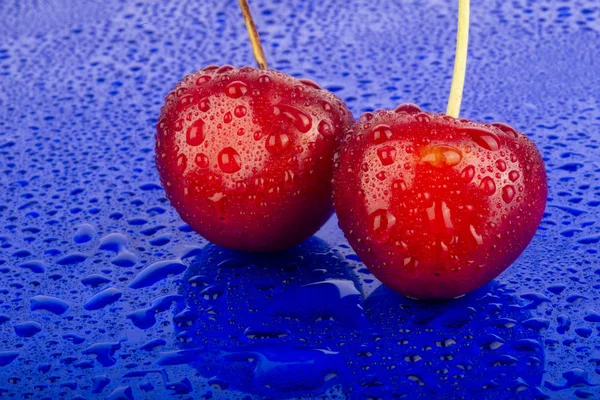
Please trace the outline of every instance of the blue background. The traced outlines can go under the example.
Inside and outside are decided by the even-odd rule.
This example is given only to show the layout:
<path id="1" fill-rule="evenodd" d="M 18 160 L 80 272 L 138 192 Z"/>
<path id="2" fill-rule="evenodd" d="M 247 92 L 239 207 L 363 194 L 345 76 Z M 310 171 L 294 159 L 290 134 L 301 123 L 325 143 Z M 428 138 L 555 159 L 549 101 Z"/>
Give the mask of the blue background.
<path id="1" fill-rule="evenodd" d="M 401 298 L 376 282 L 348 247 L 334 217 L 312 240 L 278 255 L 244 255 L 210 245 L 184 225 L 166 199 L 153 164 L 154 124 L 165 95 L 183 76 L 208 64 L 254 64 L 236 0 L 175 1 L 3 0 L 0 5 L 0 337 L 0 393 L 12 398 L 85 399 L 317 397 L 346 398 L 600 398 L 600 140 L 600 9 L 595 1 L 486 0 L 474 2 L 463 117 L 480 121 L 506 121 L 535 140 L 546 161 L 550 190 L 546 215 L 531 245 L 513 266 L 487 286 L 454 302 L 420 303 Z M 455 1 L 429 0 L 335 1 L 253 0 L 252 5 L 270 66 L 296 76 L 312 79 L 344 99 L 355 114 L 411 101 L 435 113 L 444 110 L 452 72 L 456 10 Z"/>

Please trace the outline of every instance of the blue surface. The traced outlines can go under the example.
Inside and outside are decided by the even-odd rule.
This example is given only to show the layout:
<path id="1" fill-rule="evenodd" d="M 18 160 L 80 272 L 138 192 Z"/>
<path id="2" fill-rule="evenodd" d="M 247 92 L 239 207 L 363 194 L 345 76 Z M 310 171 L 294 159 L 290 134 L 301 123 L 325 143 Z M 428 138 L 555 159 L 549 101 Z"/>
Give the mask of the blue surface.
<path id="1" fill-rule="evenodd" d="M 493 283 L 455 302 L 420 303 L 401 298 L 378 284 L 350 250 L 333 218 L 313 239 L 290 251 L 274 255 L 247 255 L 213 247 L 189 230 L 166 201 L 153 164 L 154 124 L 165 95 L 183 75 L 210 63 L 244 65 L 253 62 L 235 0 L 169 1 L 5 0 L 0 5 L 0 195 L 0 394 L 11 398 L 86 399 L 317 397 L 344 398 L 600 398 L 600 95 L 600 9 L 595 1 L 487 0 L 473 3 L 471 44 L 462 116 L 479 121 L 505 121 L 528 133 L 542 151 L 548 170 L 550 189 L 547 213 L 532 243 L 519 260 Z M 316 81 L 345 99 L 354 113 L 412 101 L 431 111 L 443 111 L 450 83 L 455 33 L 456 2 L 435 0 L 322 2 L 293 0 L 254 0 L 252 4 L 271 67 Z"/>

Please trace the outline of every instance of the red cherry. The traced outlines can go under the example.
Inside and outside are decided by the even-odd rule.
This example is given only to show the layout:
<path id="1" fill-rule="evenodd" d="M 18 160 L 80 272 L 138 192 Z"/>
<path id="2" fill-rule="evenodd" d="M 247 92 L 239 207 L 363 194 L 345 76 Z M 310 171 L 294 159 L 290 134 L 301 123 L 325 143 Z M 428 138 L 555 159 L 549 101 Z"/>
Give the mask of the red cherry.
<path id="1" fill-rule="evenodd" d="M 332 213 L 331 196 L 332 156 L 343 134 L 352 125 L 352 115 L 340 99 L 308 80 L 299 80 L 274 70 L 260 70 L 249 67 L 239 69 L 227 66 L 211 66 L 184 78 L 167 97 L 157 125 L 156 144 L 157 167 L 168 197 L 184 221 L 211 242 L 229 248 L 254 251 L 281 250 L 302 242 L 319 229 Z"/>
<path id="2" fill-rule="evenodd" d="M 416 298 L 454 298 L 476 289 L 494 278 L 515 261 L 531 240 L 541 220 L 545 208 L 547 193 L 547 180 L 543 161 L 535 145 L 523 134 L 504 124 L 483 124 L 422 112 L 414 105 L 399 106 L 395 111 L 379 111 L 360 118 L 335 156 L 334 187 L 334 202 L 340 225 L 352 247 L 374 275 L 386 285 L 405 295 Z"/>

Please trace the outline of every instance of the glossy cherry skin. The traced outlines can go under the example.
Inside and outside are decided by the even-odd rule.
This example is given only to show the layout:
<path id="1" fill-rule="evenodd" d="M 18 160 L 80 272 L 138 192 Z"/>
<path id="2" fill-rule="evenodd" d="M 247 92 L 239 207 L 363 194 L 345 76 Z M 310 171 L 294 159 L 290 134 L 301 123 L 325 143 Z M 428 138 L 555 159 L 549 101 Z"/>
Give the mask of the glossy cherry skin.
<path id="1" fill-rule="evenodd" d="M 273 251 L 285 249 L 304 241 L 319 229 L 332 214 L 331 190 L 332 156 L 343 134 L 353 123 L 352 114 L 338 97 L 309 80 L 299 80 L 275 70 L 264 71 L 249 67 L 238 69 L 231 66 L 211 66 L 185 77 L 167 97 L 157 125 L 156 142 L 156 162 L 162 184 L 171 203 L 186 223 L 211 242 L 227 248 L 251 251 Z"/>
<path id="2" fill-rule="evenodd" d="M 387 110 L 364 114 L 346 137 L 336 157 L 334 176 L 334 203 L 340 226 L 353 249 L 374 275 L 385 285 L 409 297 L 421 299 L 454 298 L 476 289 L 492 280 L 516 260 L 531 240 L 543 216 L 547 195 L 547 181 L 544 163 L 535 145 L 523 134 L 504 124 L 483 124 L 422 112 L 416 105 L 405 104 L 392 111 Z"/>

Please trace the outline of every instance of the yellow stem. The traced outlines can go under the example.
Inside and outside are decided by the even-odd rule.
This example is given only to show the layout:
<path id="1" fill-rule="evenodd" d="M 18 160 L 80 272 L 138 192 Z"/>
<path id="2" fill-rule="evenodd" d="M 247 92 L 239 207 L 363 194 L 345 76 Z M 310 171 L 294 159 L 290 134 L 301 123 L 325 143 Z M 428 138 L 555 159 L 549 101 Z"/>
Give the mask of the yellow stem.
<path id="1" fill-rule="evenodd" d="M 446 114 L 455 118 L 459 117 L 466 72 L 467 52 L 468 47 L 469 25 L 469 16 L 470 0 L 458 0 L 459 4 L 458 11 L 458 23 L 455 60 L 453 74 L 452 83 L 448 101 Z"/>
<path id="2" fill-rule="evenodd" d="M 259 37 L 247 0 L 238 0 L 243 16 L 248 33 L 249 38 L 252 46 L 252 50 L 257 64 L 259 68 L 265 70 L 268 68 L 266 60 Z"/>

